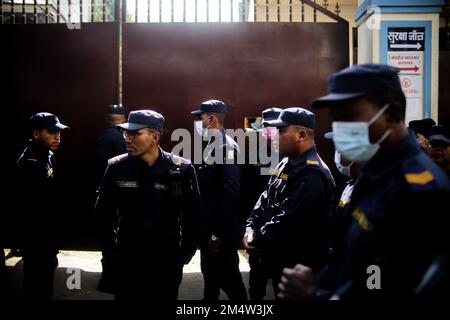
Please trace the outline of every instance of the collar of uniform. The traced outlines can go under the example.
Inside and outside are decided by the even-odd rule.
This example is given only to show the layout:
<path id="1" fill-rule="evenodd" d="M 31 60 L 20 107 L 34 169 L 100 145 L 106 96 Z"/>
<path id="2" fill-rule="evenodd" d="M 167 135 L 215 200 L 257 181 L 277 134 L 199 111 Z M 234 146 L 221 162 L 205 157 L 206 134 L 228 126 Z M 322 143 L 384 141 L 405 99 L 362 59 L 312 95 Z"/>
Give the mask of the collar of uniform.
<path id="1" fill-rule="evenodd" d="M 225 143 L 226 139 L 225 134 L 226 136 L 225 129 L 223 128 L 219 130 L 221 132 L 222 138 Z M 208 141 L 207 146 L 209 146 L 212 142 L 211 143 L 212 137 L 210 137 Z"/>
<path id="2" fill-rule="evenodd" d="M 398 144 L 392 149 L 385 152 L 380 153 L 376 154 L 372 161 L 369 162 L 363 169 L 363 174 L 371 180 L 376 180 L 388 173 L 402 162 L 406 156 L 414 155 L 420 152 L 420 148 L 414 137 L 410 133 Z"/>
<path id="3" fill-rule="evenodd" d="M 289 164 L 293 166 L 296 166 L 302 163 L 306 162 L 307 159 L 316 152 L 316 147 L 314 146 L 309 149 L 295 158 L 290 160 L 289 159 Z"/>
<path id="4" fill-rule="evenodd" d="M 212 143 L 210 138 L 206 146 L 207 154 L 210 155 L 214 156 L 215 154 L 215 149 L 213 149 L 211 145 Z M 223 145 L 225 145 L 227 141 L 226 137 L 226 133 L 224 128 L 220 129 L 220 130 L 222 137 L 222 141 Z M 218 145 L 214 144 L 215 147 L 218 147 L 216 146 Z"/>
<path id="5" fill-rule="evenodd" d="M 29 152 L 35 155 L 39 156 L 43 158 L 46 158 L 53 155 L 53 152 L 42 144 L 33 140 L 32 139 L 29 143 L 28 148 L 29 148 Z"/>
<path id="6" fill-rule="evenodd" d="M 163 160 L 164 155 L 162 154 L 164 153 L 161 147 L 159 146 L 158 145 L 159 153 L 158 157 L 156 160 L 152 165 L 149 165 L 145 162 L 139 158 L 136 159 L 141 165 L 143 169 L 148 170 L 149 170 L 152 172 L 158 173 L 162 172 L 161 167 L 165 165 L 165 163 Z"/>

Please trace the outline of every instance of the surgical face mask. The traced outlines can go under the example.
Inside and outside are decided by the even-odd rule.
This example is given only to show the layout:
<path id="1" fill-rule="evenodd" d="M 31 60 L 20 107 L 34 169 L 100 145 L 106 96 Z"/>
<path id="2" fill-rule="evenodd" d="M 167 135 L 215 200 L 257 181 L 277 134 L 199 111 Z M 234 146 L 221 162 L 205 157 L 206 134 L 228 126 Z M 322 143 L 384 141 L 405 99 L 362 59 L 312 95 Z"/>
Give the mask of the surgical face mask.
<path id="1" fill-rule="evenodd" d="M 273 127 L 264 127 L 262 131 L 262 135 L 265 139 L 269 141 L 273 139 L 277 138 L 278 132 L 277 128 Z"/>
<path id="2" fill-rule="evenodd" d="M 369 122 L 338 122 L 336 121 L 332 123 L 333 133 L 333 140 L 336 150 L 342 154 L 342 156 L 350 161 L 358 163 L 366 163 L 378 152 L 380 145 L 389 135 L 391 131 L 390 129 L 386 131 L 378 141 L 374 143 L 370 143 L 369 132 L 369 126 L 377 120 L 390 105 L 385 105 Z"/>
<path id="3" fill-rule="evenodd" d="M 213 116 L 210 116 L 203 120 L 194 121 L 196 131 L 200 136 L 207 137 L 207 133 L 209 126 L 207 128 L 203 128 L 203 122 Z"/>
<path id="4" fill-rule="evenodd" d="M 341 154 L 337 151 L 335 151 L 334 161 L 336 166 L 336 167 L 340 173 L 346 176 L 351 178 L 350 168 L 353 163 L 352 161 L 348 166 L 346 166 L 342 165 L 341 160 Z"/>

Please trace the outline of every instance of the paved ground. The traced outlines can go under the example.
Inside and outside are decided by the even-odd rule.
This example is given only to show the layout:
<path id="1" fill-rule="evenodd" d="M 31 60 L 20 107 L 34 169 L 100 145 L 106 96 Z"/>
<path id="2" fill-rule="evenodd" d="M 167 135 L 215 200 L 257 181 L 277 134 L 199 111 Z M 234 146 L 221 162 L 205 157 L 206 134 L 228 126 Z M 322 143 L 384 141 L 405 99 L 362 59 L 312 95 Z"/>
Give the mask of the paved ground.
<path id="1" fill-rule="evenodd" d="M 97 290 L 97 284 L 101 274 L 101 252 L 95 251 L 61 251 L 58 256 L 59 266 L 56 270 L 54 292 L 54 299 L 59 300 L 109 300 L 114 299 L 112 295 Z M 200 255 L 198 251 L 189 264 L 184 267 L 183 280 L 179 292 L 179 300 L 201 300 L 203 293 L 203 278 L 200 269 Z M 22 261 L 20 257 L 10 256 L 8 250 L 6 250 L 7 257 L 6 262 L 9 278 L 16 297 L 20 297 L 22 284 Z M 243 276 L 245 285 L 248 287 L 248 275 L 249 267 L 247 257 L 244 251 L 239 251 L 240 261 L 240 269 Z M 75 288 L 71 290 L 67 288 L 67 280 L 75 271 L 72 269 L 80 269 L 81 275 L 80 289 Z M 273 290 L 268 286 L 267 290 L 268 294 L 267 299 L 273 299 Z M 222 291 L 220 298 L 224 300 L 227 298 Z"/>

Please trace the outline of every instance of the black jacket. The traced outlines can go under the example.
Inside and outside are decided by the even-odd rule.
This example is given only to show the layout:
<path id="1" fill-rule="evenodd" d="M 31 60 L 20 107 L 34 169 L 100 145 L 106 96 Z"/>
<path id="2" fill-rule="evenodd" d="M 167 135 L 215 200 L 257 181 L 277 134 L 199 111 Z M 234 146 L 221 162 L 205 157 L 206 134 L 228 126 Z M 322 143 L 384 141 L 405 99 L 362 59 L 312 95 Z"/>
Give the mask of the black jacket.
<path id="1" fill-rule="evenodd" d="M 160 149 L 159 158 L 151 167 L 138 158 L 132 158 L 125 154 L 111 159 L 98 193 L 96 208 L 98 215 L 106 220 L 101 224 L 105 227 L 113 228 L 118 223 L 118 241 L 119 249 L 127 250 L 131 248 L 142 249 L 143 254 L 154 249 L 164 249 L 175 253 L 181 251 L 181 257 L 188 260 L 195 252 L 198 242 L 198 216 L 200 208 L 200 197 L 195 170 L 188 160 L 177 157 Z"/>
<path id="2" fill-rule="evenodd" d="M 109 159 L 121 154 L 126 153 L 126 145 L 125 141 L 121 132 L 118 128 L 113 126 L 109 126 L 103 130 L 99 136 L 96 141 L 96 170 L 98 177 L 98 182 L 100 182 L 103 175 L 107 166 L 107 163 Z"/>
<path id="3" fill-rule="evenodd" d="M 355 183 L 350 202 L 346 208 L 345 216 L 350 218 L 344 220 L 347 225 L 342 228 L 340 249 L 332 261 L 318 275 L 321 288 L 315 292 L 314 298 L 329 298 L 333 292 L 347 288 L 344 298 L 355 299 L 364 299 L 369 297 L 389 298 L 394 299 L 412 297 L 414 289 L 419 283 L 429 265 L 437 254 L 449 254 L 448 217 L 449 182 L 444 172 L 422 151 L 413 137 L 409 136 L 391 150 L 377 153 L 373 159 L 363 168 L 363 172 Z M 368 266 L 379 266 L 381 273 L 381 289 L 369 290 L 366 283 L 370 275 Z"/>
<path id="4" fill-rule="evenodd" d="M 214 235 L 219 238 L 234 236 L 238 237 L 239 233 L 239 211 L 240 189 L 240 167 L 237 163 L 239 154 L 239 147 L 233 139 L 225 134 L 225 130 L 221 130 L 222 140 L 208 145 L 205 152 L 208 155 L 201 165 L 197 166 L 200 190 L 202 194 L 203 207 L 201 217 L 202 232 L 208 236 Z"/>
<path id="5" fill-rule="evenodd" d="M 269 181 L 268 189 L 262 193 L 256 205 L 247 222 L 247 226 L 254 230 L 254 239 L 253 244 L 274 262 L 286 266 L 292 266 L 296 263 L 308 264 L 314 268 L 321 267 L 325 262 L 328 252 L 331 220 L 334 209 L 335 184 L 332 176 L 328 168 L 318 155 L 315 147 L 313 147 L 292 161 L 285 157 L 275 169 Z"/>
<path id="6" fill-rule="evenodd" d="M 49 250 L 56 250 L 58 246 L 61 216 L 63 212 L 60 201 L 60 189 L 58 185 L 53 152 L 41 144 L 31 140 L 17 161 L 16 174 L 16 198 L 18 211 L 15 215 L 15 225 L 18 229 L 19 239 L 19 245 L 27 247 L 38 247 L 49 248 Z"/>

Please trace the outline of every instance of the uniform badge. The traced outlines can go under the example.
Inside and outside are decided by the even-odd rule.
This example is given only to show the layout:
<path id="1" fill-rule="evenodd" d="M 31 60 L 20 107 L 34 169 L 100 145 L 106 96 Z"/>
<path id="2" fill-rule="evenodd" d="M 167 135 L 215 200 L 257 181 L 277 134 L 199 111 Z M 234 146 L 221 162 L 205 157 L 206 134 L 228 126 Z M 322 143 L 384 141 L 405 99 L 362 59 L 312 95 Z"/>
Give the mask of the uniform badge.
<path id="1" fill-rule="evenodd" d="M 138 188 L 138 182 L 136 181 L 116 181 L 116 185 L 121 188 Z"/>
<path id="2" fill-rule="evenodd" d="M 307 164 L 315 165 L 319 165 L 319 161 L 315 160 L 307 160 L 307 162 L 306 160 Z"/>
<path id="3" fill-rule="evenodd" d="M 431 172 L 427 170 L 420 173 L 409 173 L 405 174 L 406 181 L 410 184 L 413 184 L 424 185 L 434 180 L 434 178 Z"/>
<path id="4" fill-rule="evenodd" d="M 169 186 L 165 184 L 159 183 L 155 183 L 154 188 L 156 190 L 162 191 L 166 191 L 169 190 Z"/>
<path id="5" fill-rule="evenodd" d="M 367 232 L 372 232 L 374 227 L 374 226 L 367 218 L 364 212 L 362 211 L 358 208 L 352 214 L 353 218 L 357 221 L 361 228 Z"/>

